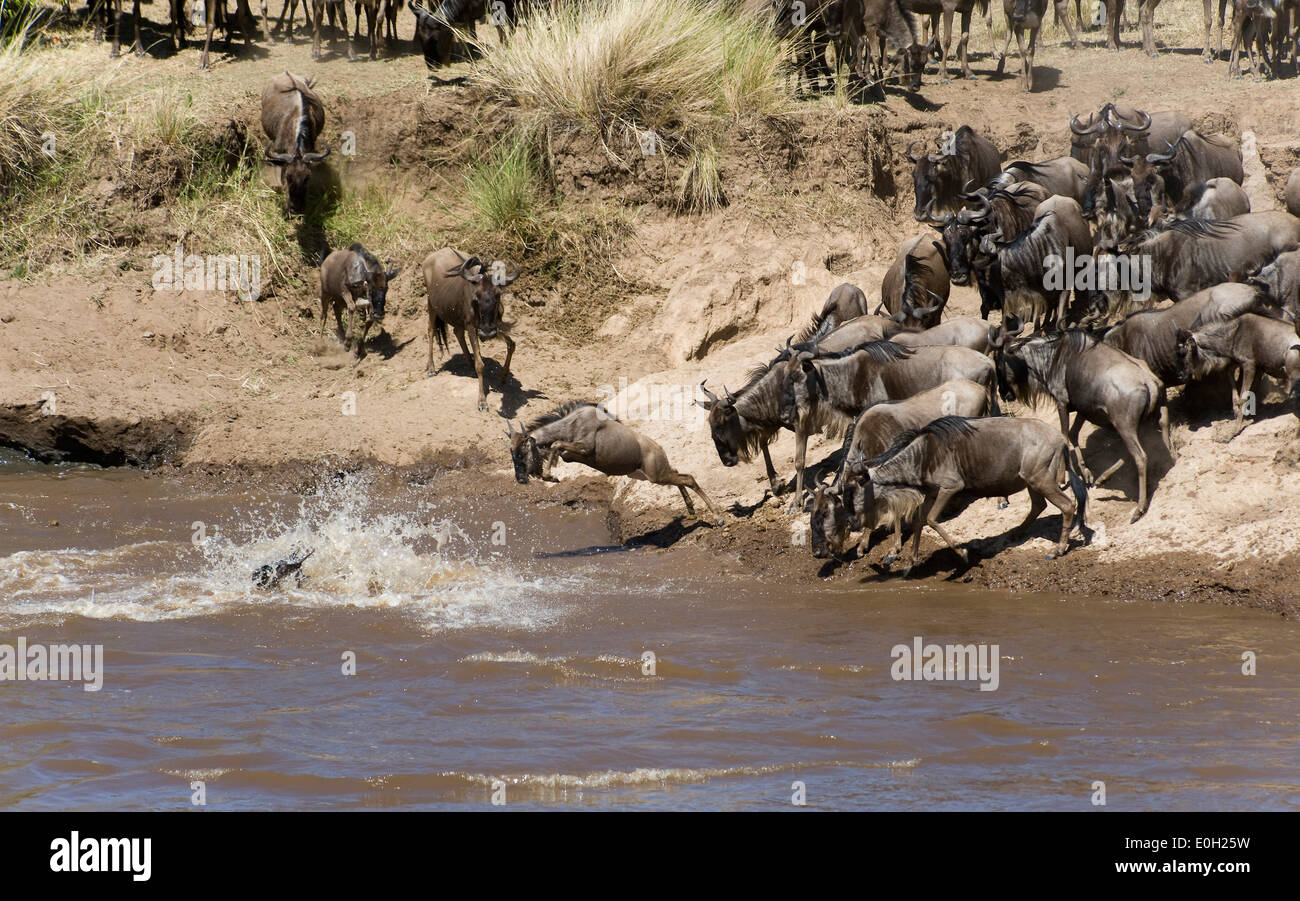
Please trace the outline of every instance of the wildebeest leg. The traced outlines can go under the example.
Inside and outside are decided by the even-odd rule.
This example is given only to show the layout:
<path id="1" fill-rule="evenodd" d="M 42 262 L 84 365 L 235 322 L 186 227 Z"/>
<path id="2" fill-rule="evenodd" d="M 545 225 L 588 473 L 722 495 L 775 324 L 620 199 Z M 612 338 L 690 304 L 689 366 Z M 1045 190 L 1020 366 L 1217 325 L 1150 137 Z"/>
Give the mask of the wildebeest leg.
<path id="1" fill-rule="evenodd" d="M 485 367 L 481 353 L 481 349 L 476 330 L 471 330 L 469 335 L 472 348 L 472 356 L 477 375 L 479 390 L 478 411 L 487 411 L 485 379 Z M 456 335 L 462 340 L 463 347 L 463 339 L 459 330 Z"/>
<path id="2" fill-rule="evenodd" d="M 1033 505 L 1037 508 L 1036 516 L 1042 511 L 1044 498 L 1062 511 L 1062 527 L 1056 551 L 1046 554 L 1046 559 L 1051 560 L 1068 552 L 1069 544 L 1069 536 L 1078 507 L 1074 499 L 1055 482 L 1064 466 L 1064 459 L 1058 459 L 1052 468 L 1051 474 L 1043 478 L 1026 479 Z"/>
<path id="3" fill-rule="evenodd" d="M 367 5 L 366 10 L 366 14 L 369 33 L 370 49 L 370 59 L 376 59 L 378 43 L 378 34 L 376 28 L 379 10 L 377 1 Z"/>
<path id="4" fill-rule="evenodd" d="M 712 514 L 721 522 L 721 513 L 709 497 L 700 487 L 693 476 L 670 469 L 667 473 L 647 474 L 653 484 L 677 485 L 681 491 L 689 513 L 694 516 L 695 512 L 685 490 L 688 487 L 697 493 L 704 502 Z"/>
<path id="5" fill-rule="evenodd" d="M 358 361 L 365 356 L 366 352 L 365 347 L 368 331 L 374 321 L 367 316 L 362 324 L 361 333 L 357 341 L 356 349 Z"/>
<path id="6" fill-rule="evenodd" d="M 1076 50 L 1081 48 L 1077 30 L 1070 19 L 1068 9 L 1068 0 L 1055 0 L 1054 6 L 1061 19 L 1063 19 L 1065 26 L 1070 38 L 1072 48 Z"/>
<path id="7" fill-rule="evenodd" d="M 1143 0 L 1139 12 L 1139 19 L 1143 33 L 1143 50 L 1150 56 L 1157 56 L 1153 34 L 1153 23 L 1154 11 L 1161 0 Z"/>
<path id="8" fill-rule="evenodd" d="M 801 420 L 796 431 L 796 454 L 795 458 L 796 476 L 795 494 L 786 512 L 792 514 L 799 512 L 802 507 L 804 468 L 806 456 L 806 448 L 808 435 Z"/>
<path id="9" fill-rule="evenodd" d="M 940 53 L 940 68 L 939 72 L 941 83 L 948 83 L 947 62 L 951 41 L 953 10 L 945 9 L 943 13 L 943 35 Z M 935 38 L 938 39 L 936 24 L 935 33 Z"/>
<path id="10" fill-rule="evenodd" d="M 501 335 L 503 341 L 507 347 L 507 352 L 501 376 L 501 382 L 504 386 L 510 379 L 510 369 L 512 357 L 515 350 L 515 343 L 510 336 L 502 332 Z"/>
<path id="11" fill-rule="evenodd" d="M 141 18 L 140 9 L 140 0 L 134 0 L 133 7 L 134 39 L 132 50 L 135 55 L 140 56 L 145 55 L 145 50 L 142 43 L 140 29 Z"/>
<path id="12" fill-rule="evenodd" d="M 1147 480 L 1148 459 L 1145 451 L 1141 444 L 1138 428 L 1138 423 L 1126 423 L 1117 426 L 1117 431 L 1133 459 L 1137 469 L 1139 488 L 1139 494 L 1137 505 L 1130 518 L 1130 522 L 1134 522 L 1146 512 L 1148 505 L 1148 489 Z M 1118 465 L 1111 468 L 1118 469 Z"/>
<path id="13" fill-rule="evenodd" d="M 1231 436 L 1222 442 L 1228 443 L 1245 429 L 1244 415 L 1246 398 L 1253 387 L 1255 375 L 1255 366 L 1253 362 L 1247 361 L 1241 364 L 1239 373 L 1239 382 L 1234 393 L 1233 400 L 1235 416 L 1234 430 Z"/>
<path id="14" fill-rule="evenodd" d="M 764 463 L 770 486 L 774 497 L 780 494 L 778 483 L 777 475 L 771 460 L 768 444 L 764 443 L 761 448 Z"/>
<path id="15" fill-rule="evenodd" d="M 206 13 L 206 36 L 203 51 L 201 55 L 200 65 L 200 69 L 207 69 L 209 66 L 209 51 L 212 38 L 216 23 L 216 12 L 217 0 L 207 0 L 205 7 Z"/>
<path id="16" fill-rule="evenodd" d="M 1025 68 L 1024 68 L 1026 79 L 1024 92 L 1033 92 L 1033 73 L 1036 43 L 1039 29 L 1035 28 L 1030 30 L 1028 49 L 1028 56 L 1024 59 Z"/>
<path id="17" fill-rule="evenodd" d="M 1009 46 L 1014 34 L 1014 30 L 1008 23 L 1008 28 L 1002 52 L 998 57 L 998 61 L 995 72 L 1000 75 L 1003 73 L 1006 58 L 1009 51 Z"/>
<path id="18" fill-rule="evenodd" d="M 1166 449 L 1172 461 L 1177 463 L 1177 455 L 1171 435 L 1170 428 L 1170 420 L 1168 404 L 1166 399 L 1162 394 L 1160 399 L 1159 412 L 1159 422 L 1162 439 L 1165 443 Z"/>
<path id="19" fill-rule="evenodd" d="M 1026 533 L 1045 508 L 1046 501 L 1042 493 L 1031 487 L 1029 491 L 1031 503 L 1030 511 L 1022 522 L 1012 530 L 1012 535 L 1020 535 Z"/>
<path id="20" fill-rule="evenodd" d="M 970 79 L 972 75 L 968 59 L 968 49 L 971 26 L 971 11 L 968 9 L 961 13 L 961 32 L 958 47 L 958 52 L 961 62 L 963 78 Z"/>
<path id="21" fill-rule="evenodd" d="M 887 567 L 891 565 L 902 552 L 904 542 L 903 531 L 904 517 L 896 516 L 894 524 L 894 542 L 890 549 L 882 560 L 882 564 Z M 859 557 L 864 556 L 870 550 L 870 539 L 873 529 L 864 527 L 860 537 L 857 550 Z"/>
<path id="22" fill-rule="evenodd" d="M 1204 42 L 1202 56 L 1203 61 L 1208 63 L 1213 61 L 1215 57 L 1211 50 L 1211 43 L 1213 20 L 1212 0 L 1203 0 L 1204 38 Z"/>
<path id="23" fill-rule="evenodd" d="M 930 526 L 950 548 L 956 552 L 964 564 L 969 562 L 969 555 L 967 551 L 958 547 L 956 543 L 938 521 L 948 502 L 958 493 L 954 489 L 940 489 L 924 521 L 926 525 Z M 920 521 L 918 521 L 918 533 L 920 529 Z"/>
<path id="24" fill-rule="evenodd" d="M 324 17 L 323 0 L 313 0 L 315 15 L 315 20 L 313 30 L 313 42 L 312 59 L 319 60 L 321 56 L 320 40 L 320 28 Z M 290 21 L 290 31 L 292 31 L 292 18 Z"/>
<path id="25" fill-rule="evenodd" d="M 426 376 L 431 376 L 434 372 L 435 325 L 435 315 L 431 305 L 427 305 L 428 325 L 428 353 L 426 365 Z"/>
<path id="26" fill-rule="evenodd" d="M 114 33 L 112 45 L 110 51 L 110 57 L 115 58 L 120 56 L 120 40 L 122 25 L 122 0 L 114 0 L 115 4 L 114 29 Z"/>
<path id="27" fill-rule="evenodd" d="M 473 358 L 473 355 L 466 343 L 465 338 L 465 330 L 463 327 L 455 326 L 454 330 L 463 353 L 468 358 Z"/>

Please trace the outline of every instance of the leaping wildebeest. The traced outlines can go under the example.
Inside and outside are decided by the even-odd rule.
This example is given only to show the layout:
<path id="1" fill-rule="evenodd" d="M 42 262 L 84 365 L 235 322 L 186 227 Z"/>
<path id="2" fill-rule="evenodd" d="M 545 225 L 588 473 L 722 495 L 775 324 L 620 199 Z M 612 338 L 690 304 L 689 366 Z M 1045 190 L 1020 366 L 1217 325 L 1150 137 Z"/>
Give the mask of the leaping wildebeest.
<path id="1" fill-rule="evenodd" d="M 449 348 L 446 331 L 448 325 L 452 326 L 463 353 L 473 360 L 479 385 L 478 410 L 487 410 L 484 364 L 479 343 L 500 336 L 508 349 L 500 377 L 503 385 L 508 382 L 515 343 L 503 318 L 502 289 L 513 283 L 519 274 L 518 268 L 500 261 L 487 264 L 477 256 L 467 256 L 452 248 L 444 248 L 428 255 L 421 265 L 428 294 L 429 352 L 426 370 L 429 375 L 434 375 L 434 344 L 445 354 Z M 468 331 L 470 342 L 467 348 L 465 337 Z"/>
<path id="2" fill-rule="evenodd" d="M 939 522 L 948 504 L 958 497 L 966 499 L 1004 497 L 1028 489 L 1031 501 L 1030 513 L 1012 534 L 1024 534 L 1050 502 L 1062 512 L 1061 533 L 1055 549 L 1045 556 L 1049 561 L 1068 552 L 1070 534 L 1076 524 L 1084 531 L 1087 491 L 1073 463 L 1064 437 L 1040 420 L 1002 417 L 972 419 L 947 415 L 916 431 L 905 432 L 886 453 L 870 461 L 855 461 L 845 467 L 845 480 L 858 479 L 863 497 L 861 505 L 863 529 L 874 530 L 882 505 L 898 518 L 916 514 L 910 554 L 902 575 L 908 576 L 917 559 L 922 528 L 929 526 L 965 563 L 970 561 L 967 550 L 960 548 Z M 1068 482 L 1074 498 L 1060 487 Z"/>
<path id="3" fill-rule="evenodd" d="M 1256 373 L 1263 373 L 1286 382 L 1293 411 L 1300 417 L 1300 338 L 1293 323 L 1248 313 L 1226 321 L 1205 325 L 1179 333 L 1178 360 L 1180 375 L 1185 381 L 1198 380 L 1211 373 L 1231 367 L 1236 370 L 1237 383 L 1234 387 L 1233 402 L 1235 416 L 1234 433 L 1223 442 L 1229 442 L 1243 431 L 1247 394 L 1252 391 Z"/>
<path id="4" fill-rule="evenodd" d="M 1051 402 L 1057 409 L 1061 429 L 1089 482 L 1100 485 L 1121 468 L 1126 459 L 1122 456 L 1094 481 L 1078 448 L 1079 433 L 1085 421 L 1116 430 L 1134 462 L 1138 477 L 1138 499 L 1130 521 L 1139 519 L 1148 509 L 1148 458 L 1140 439 L 1139 430 L 1144 421 L 1158 416 L 1162 439 L 1172 459 L 1175 453 L 1170 440 L 1168 410 L 1165 388 L 1145 364 L 1077 329 L 1047 335 L 1016 339 L 1023 325 L 1009 322 L 1009 328 L 992 330 L 990 337 L 998 367 L 998 381 L 1004 400 L 1016 399 L 1030 405 L 1043 401 Z M 1076 413 L 1073 425 L 1069 425 L 1069 412 Z"/>
<path id="5" fill-rule="evenodd" d="M 917 151 L 914 144 L 907 153 L 914 165 L 912 176 L 915 196 L 914 219 L 923 222 L 936 222 L 943 213 L 957 213 L 962 207 L 964 194 L 984 185 L 1001 172 L 1001 156 L 996 147 L 968 125 L 963 125 L 954 132 L 946 132 L 940 136 L 938 153 L 922 153 Z"/>
<path id="6" fill-rule="evenodd" d="M 322 336 L 328 325 L 328 311 L 333 306 L 336 323 L 340 330 L 342 310 L 346 307 L 348 320 L 346 332 L 342 336 L 345 348 L 349 348 L 355 335 L 354 318 L 360 313 L 362 328 L 355 345 L 358 358 L 364 357 L 366 336 L 372 325 L 381 326 L 385 315 L 386 297 L 389 284 L 401 271 L 400 267 L 387 268 L 359 242 L 355 242 L 345 249 L 337 250 L 323 258 L 320 268 L 320 283 Z"/>
<path id="7" fill-rule="evenodd" d="M 308 188 L 313 168 L 329 155 L 330 149 L 326 143 L 322 152 L 316 152 L 316 143 L 324 126 L 324 108 L 311 80 L 286 72 L 269 80 L 262 94 L 262 127 L 270 140 L 265 153 L 267 162 L 279 167 L 291 214 L 299 214 L 305 212 Z"/>
<path id="8" fill-rule="evenodd" d="M 695 516 L 694 506 L 685 489 L 689 488 L 698 495 L 721 525 L 721 513 L 691 475 L 674 470 L 661 446 L 619 420 L 598 404 L 576 400 L 533 420 L 516 432 L 506 423 L 516 480 L 525 485 L 531 476 L 557 482 L 549 471 L 557 460 L 580 463 L 611 476 L 623 476 L 656 484 L 678 487 L 690 515 Z"/>

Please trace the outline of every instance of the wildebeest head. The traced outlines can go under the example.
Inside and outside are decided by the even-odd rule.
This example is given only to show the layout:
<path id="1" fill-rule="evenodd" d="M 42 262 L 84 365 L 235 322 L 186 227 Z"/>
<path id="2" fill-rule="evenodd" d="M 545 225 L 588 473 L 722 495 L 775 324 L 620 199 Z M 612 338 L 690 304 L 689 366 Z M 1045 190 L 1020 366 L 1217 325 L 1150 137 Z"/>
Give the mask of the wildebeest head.
<path id="1" fill-rule="evenodd" d="M 497 260 L 487 267 L 478 256 L 472 256 L 447 272 L 445 278 L 463 278 L 470 287 L 470 302 L 476 325 L 476 331 L 480 340 L 490 340 L 503 330 L 503 317 L 504 311 L 501 295 L 501 289 L 511 284 L 519 275 L 518 267 Z"/>
<path id="2" fill-rule="evenodd" d="M 386 298 L 389 282 L 400 274 L 402 268 L 389 266 L 386 270 L 374 256 L 357 242 L 348 248 L 354 253 L 347 274 L 347 285 L 353 292 L 364 286 L 366 291 L 366 315 L 369 320 L 375 322 L 382 322 L 385 316 Z"/>
<path id="3" fill-rule="evenodd" d="M 739 463 L 746 441 L 744 427 L 739 413 L 735 407 L 735 397 L 724 387 L 724 396 L 720 398 L 704 386 L 706 382 L 701 382 L 700 387 L 706 398 L 704 402 L 695 402 L 708 411 L 708 421 L 715 448 L 724 466 L 733 467 Z"/>
<path id="4" fill-rule="evenodd" d="M 842 495 L 842 489 L 837 486 L 819 486 L 814 493 L 810 518 L 810 545 L 814 558 L 821 559 L 841 555 L 848 541 L 851 529 L 850 514 Z"/>
<path id="5" fill-rule="evenodd" d="M 1201 379 L 1214 372 L 1226 367 L 1232 361 L 1205 345 L 1196 333 L 1180 328 L 1177 333 L 1176 360 L 1176 378 L 1185 383 Z"/>
<path id="6" fill-rule="evenodd" d="M 518 431 L 515 431 L 507 419 L 507 436 L 510 442 L 510 451 L 516 479 L 521 484 L 527 484 L 530 477 L 542 477 L 541 455 L 536 442 L 521 425 Z"/>
<path id="7" fill-rule="evenodd" d="M 809 351 L 801 351 L 784 363 L 784 374 L 781 384 L 779 413 L 782 423 L 792 428 L 798 423 L 798 410 L 810 410 L 815 406 L 819 398 L 826 394 L 826 385 L 820 372 L 814 363 L 814 354 Z"/>
<path id="8" fill-rule="evenodd" d="M 304 153 L 300 149 L 292 153 L 277 153 L 273 151 L 273 146 L 269 143 L 264 154 L 268 162 L 281 168 L 282 181 L 285 186 L 290 212 L 296 214 L 304 213 L 306 208 L 307 189 L 312 175 L 312 167 L 320 163 L 331 152 L 328 144 L 324 144 L 324 150 L 320 152 Z"/>
<path id="9" fill-rule="evenodd" d="M 966 187 L 959 183 L 961 166 L 959 158 L 954 153 L 921 153 L 917 148 L 918 142 L 914 142 L 907 154 L 914 165 L 912 176 L 915 196 L 914 217 L 917 221 L 934 223 L 938 221 L 936 207 L 942 198 L 956 196 Z"/>
<path id="10" fill-rule="evenodd" d="M 413 2 L 409 5 L 416 18 L 415 40 L 421 49 L 427 68 L 432 69 L 441 64 L 449 63 L 455 35 L 449 24 L 432 14 L 417 3 Z"/>
<path id="11" fill-rule="evenodd" d="M 1295 245 L 1282 252 L 1258 272 L 1247 279 L 1248 283 L 1262 289 L 1264 293 L 1294 316 L 1300 311 L 1300 245 Z"/>
<path id="12" fill-rule="evenodd" d="M 967 209 L 947 215 L 942 221 L 930 223 L 940 231 L 942 238 L 942 255 L 947 266 L 951 283 L 962 287 L 971 283 L 972 252 L 977 251 L 979 238 L 988 224 L 991 207 L 986 197 L 976 194 L 968 197 L 977 198 L 979 205 L 976 209 Z"/>
<path id="13" fill-rule="evenodd" d="M 1003 401 L 1009 402 L 1024 394 L 1028 379 L 1028 368 L 1023 360 L 1014 353 L 1015 344 L 1008 344 L 1023 332 L 1024 324 L 1014 316 L 1007 316 L 1003 326 L 993 326 L 989 328 L 988 339 L 989 346 L 993 349 L 999 393 Z"/>
<path id="14" fill-rule="evenodd" d="M 1140 206 L 1132 178 L 1122 177 L 1121 171 L 1113 170 L 1111 176 L 1105 179 L 1097 197 L 1097 202 L 1094 212 L 1094 248 L 1101 250 L 1114 250 L 1124 238 L 1139 231 L 1146 223 L 1140 212 Z"/>

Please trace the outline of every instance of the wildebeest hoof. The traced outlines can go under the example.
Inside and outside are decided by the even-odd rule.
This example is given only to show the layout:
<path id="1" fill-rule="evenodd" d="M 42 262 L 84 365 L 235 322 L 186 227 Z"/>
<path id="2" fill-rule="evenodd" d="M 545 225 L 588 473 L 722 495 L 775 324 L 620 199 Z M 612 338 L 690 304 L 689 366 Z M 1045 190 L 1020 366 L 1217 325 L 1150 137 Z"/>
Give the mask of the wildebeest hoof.
<path id="1" fill-rule="evenodd" d="M 1052 561 L 1056 559 L 1060 555 L 1057 551 L 1052 551 L 1045 554 L 1044 559 L 1048 561 Z"/>
<path id="2" fill-rule="evenodd" d="M 881 561 L 882 566 L 887 569 L 894 563 L 897 558 L 895 554 L 887 554 Z"/>
<path id="3" fill-rule="evenodd" d="M 1003 499 L 998 501 L 997 505 L 997 509 L 1001 510 L 1006 509 L 1009 505 L 1009 500 Z"/>
<path id="4" fill-rule="evenodd" d="M 967 550 L 963 549 L 957 549 L 956 552 L 963 563 L 970 563 L 970 556 Z"/>

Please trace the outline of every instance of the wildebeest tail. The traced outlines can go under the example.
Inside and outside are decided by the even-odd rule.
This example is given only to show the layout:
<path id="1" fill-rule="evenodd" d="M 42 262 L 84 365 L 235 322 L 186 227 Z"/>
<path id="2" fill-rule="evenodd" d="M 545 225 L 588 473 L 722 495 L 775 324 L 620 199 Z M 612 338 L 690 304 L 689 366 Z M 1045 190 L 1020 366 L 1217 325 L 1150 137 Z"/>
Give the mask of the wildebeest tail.
<path id="1" fill-rule="evenodd" d="M 324 262 L 331 252 L 326 242 L 322 242 L 320 249 L 318 253 L 317 265 L 318 269 Z"/>

